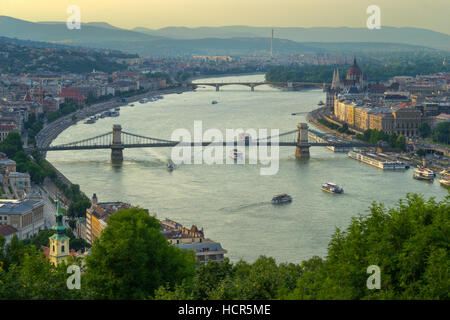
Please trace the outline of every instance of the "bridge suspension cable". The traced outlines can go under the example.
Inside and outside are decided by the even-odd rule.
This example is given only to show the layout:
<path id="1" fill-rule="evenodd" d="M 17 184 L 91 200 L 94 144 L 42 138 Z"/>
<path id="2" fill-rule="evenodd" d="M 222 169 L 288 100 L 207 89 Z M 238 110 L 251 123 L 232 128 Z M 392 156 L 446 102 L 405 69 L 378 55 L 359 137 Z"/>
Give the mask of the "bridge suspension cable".
<path id="1" fill-rule="evenodd" d="M 94 137 L 81 140 L 64 144 L 48 147 L 51 149 L 66 148 L 71 147 L 75 147 L 96 146 L 108 146 L 112 144 L 112 134 L 113 133 L 110 132 L 103 134 Z"/>
<path id="2" fill-rule="evenodd" d="M 122 144 L 127 144 L 156 143 L 163 143 L 172 144 L 180 142 L 178 141 L 174 141 L 156 138 L 143 136 L 122 131 Z"/>

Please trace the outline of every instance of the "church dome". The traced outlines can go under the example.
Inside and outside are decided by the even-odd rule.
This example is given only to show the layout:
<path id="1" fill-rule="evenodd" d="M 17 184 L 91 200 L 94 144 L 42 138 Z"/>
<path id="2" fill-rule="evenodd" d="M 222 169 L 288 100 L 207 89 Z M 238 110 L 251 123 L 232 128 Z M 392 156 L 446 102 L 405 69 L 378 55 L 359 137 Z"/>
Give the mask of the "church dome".
<path id="1" fill-rule="evenodd" d="M 356 58 L 354 58 L 354 62 L 352 66 L 349 69 L 347 73 L 347 80 L 356 80 L 358 81 L 362 74 L 362 72 L 356 62 Z"/>

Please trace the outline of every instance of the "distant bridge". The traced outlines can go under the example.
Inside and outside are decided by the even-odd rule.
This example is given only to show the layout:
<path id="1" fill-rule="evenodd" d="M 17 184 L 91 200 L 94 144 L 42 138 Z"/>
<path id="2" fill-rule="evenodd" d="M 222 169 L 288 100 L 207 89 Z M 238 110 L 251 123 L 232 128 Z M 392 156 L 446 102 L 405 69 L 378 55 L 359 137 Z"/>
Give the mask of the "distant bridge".
<path id="1" fill-rule="evenodd" d="M 192 87 L 205 86 L 210 86 L 215 87 L 216 91 L 219 91 L 221 86 L 234 85 L 241 85 L 246 86 L 251 88 L 253 92 L 255 87 L 263 85 L 269 85 L 281 87 L 285 87 L 289 90 L 293 90 L 294 88 L 303 87 L 316 87 L 326 89 L 330 84 L 325 83 L 305 82 L 276 82 L 262 81 L 260 82 L 197 82 L 193 83 L 193 82 L 186 83 L 183 85 Z"/>
<path id="2" fill-rule="evenodd" d="M 239 145 L 238 141 L 222 142 L 190 142 L 174 141 L 157 138 L 147 137 L 122 131 L 121 126 L 117 124 L 113 126 L 113 131 L 90 138 L 64 144 L 53 146 L 38 148 L 39 152 L 75 150 L 111 149 L 111 160 L 123 161 L 123 149 L 128 148 L 146 148 L 184 146 L 220 146 Z M 273 143 L 279 146 L 289 146 L 296 147 L 296 158 L 309 158 L 309 148 L 317 146 L 352 147 L 369 147 L 374 145 L 352 141 L 346 142 L 336 142 L 332 141 L 324 142 L 309 142 L 308 137 L 308 125 L 305 123 L 299 123 L 296 130 L 285 132 L 278 135 L 256 140 L 251 140 L 245 145 L 256 146 L 262 145 L 267 146 L 272 146 L 272 139 L 277 137 L 278 141 Z M 314 134 L 325 138 L 326 135 L 314 130 Z"/>

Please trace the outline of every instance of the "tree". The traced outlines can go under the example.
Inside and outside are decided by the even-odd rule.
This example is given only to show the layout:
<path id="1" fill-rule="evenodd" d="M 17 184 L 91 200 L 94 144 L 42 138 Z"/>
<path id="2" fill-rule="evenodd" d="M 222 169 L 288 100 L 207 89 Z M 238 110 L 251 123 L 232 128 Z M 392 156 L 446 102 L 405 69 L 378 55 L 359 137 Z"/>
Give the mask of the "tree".
<path id="1" fill-rule="evenodd" d="M 406 149 L 406 140 L 405 136 L 402 135 L 398 136 L 398 137 L 396 141 L 395 147 L 402 150 L 403 151 L 407 150 Z"/>
<path id="2" fill-rule="evenodd" d="M 444 122 L 438 124 L 433 133 L 433 141 L 448 144 L 450 143 L 450 122 Z"/>
<path id="3" fill-rule="evenodd" d="M 355 217 L 350 225 L 345 231 L 337 230 L 333 236 L 329 246 L 327 258 L 322 262 L 311 260 L 302 264 L 304 270 L 292 297 L 312 299 L 449 299 L 450 285 L 449 263 L 450 211 L 450 197 L 446 197 L 443 201 L 437 202 L 432 198 L 426 201 L 420 196 L 408 194 L 405 200 L 400 200 L 396 208 L 387 209 L 381 204 L 372 204 L 370 215 Z M 370 290 L 366 287 L 367 269 L 371 265 L 378 265 L 381 270 L 381 290 Z M 306 272 L 306 265 L 310 271 Z"/>
<path id="4" fill-rule="evenodd" d="M 426 155 L 426 151 L 423 149 L 418 149 L 416 152 L 417 155 L 423 157 Z"/>
<path id="5" fill-rule="evenodd" d="M 68 290 L 66 282 L 68 276 L 66 272 L 67 268 L 67 264 L 63 263 L 57 266 L 53 266 L 46 257 L 31 244 L 21 258 L 21 263 L 10 265 L 7 272 L 0 272 L 0 299 L 40 299 L 78 299 L 82 298 L 80 290 Z"/>
<path id="6" fill-rule="evenodd" d="M 151 217 L 147 211 L 139 208 L 121 210 L 110 216 L 107 227 L 103 230 L 100 238 L 95 240 L 90 257 L 87 258 L 87 270 L 85 278 L 91 297 L 103 299 L 143 299 L 152 297 L 156 289 L 161 286 L 167 285 L 171 288 L 182 281 L 193 277 L 195 268 L 194 259 L 194 253 L 185 251 L 172 246 L 161 233 L 159 223 L 155 218 Z"/>
<path id="7" fill-rule="evenodd" d="M 429 137 L 431 134 L 431 128 L 428 123 L 424 122 L 420 124 L 418 128 L 418 132 L 420 137 L 425 138 Z"/>

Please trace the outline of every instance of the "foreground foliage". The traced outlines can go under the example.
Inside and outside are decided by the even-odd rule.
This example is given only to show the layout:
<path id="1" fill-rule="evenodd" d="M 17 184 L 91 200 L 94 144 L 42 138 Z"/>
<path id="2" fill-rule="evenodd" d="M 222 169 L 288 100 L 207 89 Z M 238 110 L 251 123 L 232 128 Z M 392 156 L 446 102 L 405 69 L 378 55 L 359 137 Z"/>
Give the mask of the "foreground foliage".
<path id="1" fill-rule="evenodd" d="M 252 264 L 241 261 L 232 266 L 227 260 L 224 264 L 210 263 L 197 271 L 195 281 L 183 283 L 174 290 L 160 287 L 155 298 L 164 299 L 449 299 L 450 286 L 449 269 L 450 206 L 448 197 L 440 203 L 432 199 L 425 201 L 420 195 L 408 195 L 405 200 L 401 200 L 396 208 L 387 209 L 383 204 L 372 203 L 369 216 L 356 216 L 345 231 L 337 229 L 330 242 L 327 258 L 314 257 L 298 265 L 288 264 L 277 265 L 272 258 L 262 257 Z M 381 270 L 381 290 L 369 290 L 365 284 L 369 275 L 366 268 L 371 265 L 378 265 Z"/>
<path id="2" fill-rule="evenodd" d="M 107 227 L 92 248 L 92 254 L 87 260 L 86 271 L 81 280 L 81 290 L 67 290 L 65 266 L 52 267 L 32 243 L 28 245 L 14 238 L 5 249 L 5 240 L 0 235 L 0 299 L 216 299 L 449 299 L 450 285 L 449 273 L 450 195 L 439 202 L 432 198 L 428 200 L 417 194 L 408 194 L 395 208 L 386 208 L 382 203 L 372 203 L 369 215 L 354 217 L 346 230 L 337 229 L 331 239 L 326 258 L 314 257 L 299 264 L 287 263 L 277 264 L 273 258 L 263 256 L 252 263 L 241 261 L 232 264 L 227 258 L 223 263 L 210 262 L 195 269 L 193 253 L 180 250 L 170 245 L 160 232 L 158 221 L 142 209 L 121 210 L 110 217 Z M 368 277 L 367 268 L 372 265 L 378 265 L 381 271 L 381 289 L 369 290 L 366 285 Z"/>

